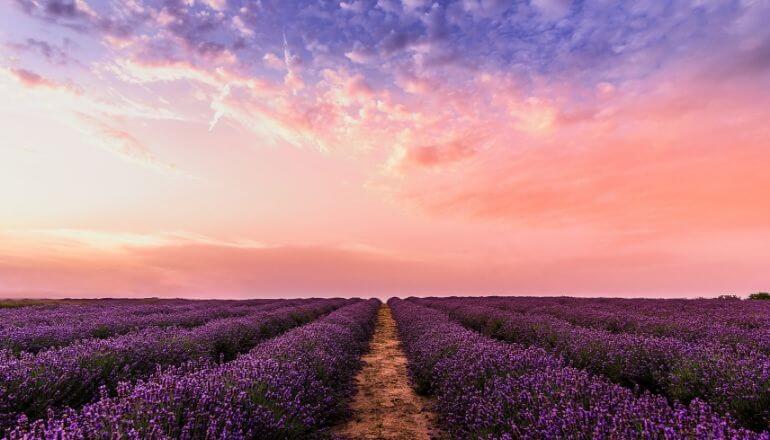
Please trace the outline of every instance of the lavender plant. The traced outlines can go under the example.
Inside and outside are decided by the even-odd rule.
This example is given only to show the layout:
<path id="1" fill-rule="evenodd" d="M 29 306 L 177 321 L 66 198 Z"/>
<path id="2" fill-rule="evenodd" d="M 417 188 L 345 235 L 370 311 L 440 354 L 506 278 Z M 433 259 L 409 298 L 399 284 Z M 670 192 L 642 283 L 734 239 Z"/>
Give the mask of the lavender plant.
<path id="1" fill-rule="evenodd" d="M 522 439 L 681 438 L 769 438 L 767 433 L 757 433 L 737 427 L 731 418 L 718 415 L 705 402 L 695 399 L 688 405 L 671 404 L 664 398 L 647 393 L 638 394 L 585 371 L 568 366 L 564 360 L 540 348 L 500 342 L 465 328 L 451 319 L 446 313 L 408 301 L 391 299 L 390 301 L 408 359 L 412 379 L 419 390 L 435 396 L 437 409 L 444 425 L 453 438 L 502 439 Z"/>
<path id="2" fill-rule="evenodd" d="M 35 355 L 25 353 L 16 358 L 6 352 L 0 357 L 0 427 L 9 427 L 21 416 L 31 419 L 43 418 L 49 410 L 68 406 L 77 408 L 99 396 L 99 392 L 110 394 L 114 392 L 121 381 L 130 381 L 152 373 L 159 366 L 179 365 L 192 361 L 199 363 L 232 360 L 238 353 L 245 352 L 266 339 L 308 322 L 346 304 L 351 300 L 307 300 L 294 305 L 289 304 L 273 310 L 258 310 L 247 316 L 215 320 L 194 329 L 166 328 L 150 328 L 130 334 L 108 339 L 88 339 L 62 348 L 44 351 Z"/>
<path id="3" fill-rule="evenodd" d="M 28 423 L 23 421 L 8 434 L 9 440 L 34 438 L 142 439 L 201 438 L 258 439 L 310 438 L 323 436 L 330 425 L 344 415 L 348 400 L 354 389 L 352 379 L 359 366 L 359 357 L 371 335 L 379 300 L 359 300 L 313 322 L 260 345 L 231 362 L 190 371 L 175 367 L 134 385 L 122 384 L 116 397 L 106 397 L 77 411 L 68 410 L 60 417 Z"/>

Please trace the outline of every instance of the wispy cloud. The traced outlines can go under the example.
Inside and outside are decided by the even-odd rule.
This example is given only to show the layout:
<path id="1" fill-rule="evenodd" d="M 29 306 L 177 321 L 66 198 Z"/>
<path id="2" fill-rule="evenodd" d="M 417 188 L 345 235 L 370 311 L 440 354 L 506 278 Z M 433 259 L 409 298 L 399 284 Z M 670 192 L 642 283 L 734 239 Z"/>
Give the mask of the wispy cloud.
<path id="1" fill-rule="evenodd" d="M 36 88 L 59 89 L 71 92 L 78 93 L 77 89 L 69 85 L 46 78 L 30 70 L 22 68 L 9 68 L 4 70 L 4 73 L 8 76 L 14 79 L 23 86 L 27 88 Z"/>
<path id="2" fill-rule="evenodd" d="M 29 112 L 51 112 L 54 117 L 66 122 L 83 133 L 85 141 L 96 145 L 134 163 L 172 174 L 180 174 L 179 170 L 158 160 L 148 147 L 135 136 L 124 129 L 119 128 L 105 121 L 125 118 L 174 119 L 179 118 L 170 111 L 149 107 L 132 100 L 118 97 L 109 99 L 93 96 L 70 82 L 63 82 L 44 77 L 28 69 L 11 67 L 0 70 L 5 76 L 23 87 L 10 90 L 8 94 L 26 104 L 14 107 L 13 111 L 17 112 L 24 108 Z"/>
<path id="3" fill-rule="evenodd" d="M 72 49 L 73 43 L 69 38 L 64 38 L 62 46 L 41 39 L 31 38 L 27 38 L 23 41 L 6 43 L 5 46 L 10 49 L 19 52 L 33 52 L 38 54 L 51 63 L 59 65 L 65 65 L 74 62 L 73 58 L 67 52 Z"/>
<path id="4" fill-rule="evenodd" d="M 598 253 L 585 257 L 561 257 L 547 261 L 534 259 L 488 264 L 471 264 L 473 259 L 413 259 L 365 246 L 265 246 L 257 244 L 225 241 L 181 233 L 149 234 L 118 233 L 80 230 L 1 232 L 4 239 L 0 251 L 0 295 L 17 293 L 60 296 L 102 296 L 106 295 L 135 296 L 251 297 L 258 296 L 378 296 L 423 294 L 478 294 L 484 292 L 529 294 L 556 293 L 589 294 L 593 293 L 635 295 L 657 292 L 677 291 L 686 294 L 718 293 L 725 289 L 750 289 L 760 285 L 761 280 L 756 271 L 762 265 L 759 261 L 728 272 L 713 269 L 732 257 L 723 253 L 719 258 L 687 261 L 677 254 L 656 251 L 633 251 L 609 255 Z M 39 251 L 34 254 L 13 254 L 8 238 L 34 240 Z M 629 286 L 628 278 L 640 280 Z M 35 246 L 27 242 L 26 250 Z"/>
<path id="5" fill-rule="evenodd" d="M 171 175 L 178 175 L 182 177 L 183 173 L 176 166 L 164 162 L 157 158 L 150 148 L 129 132 L 111 125 L 105 121 L 82 114 L 74 116 L 79 128 L 87 141 L 120 157 L 127 161 Z"/>

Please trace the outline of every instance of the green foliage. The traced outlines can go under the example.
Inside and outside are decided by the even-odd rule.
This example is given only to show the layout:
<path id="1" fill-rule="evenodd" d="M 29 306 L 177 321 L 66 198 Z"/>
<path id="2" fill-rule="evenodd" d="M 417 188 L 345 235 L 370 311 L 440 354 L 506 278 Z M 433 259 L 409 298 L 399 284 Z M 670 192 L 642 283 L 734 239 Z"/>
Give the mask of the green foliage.
<path id="1" fill-rule="evenodd" d="M 749 295 L 749 299 L 752 300 L 770 300 L 770 293 L 764 292 L 758 292 L 753 294 Z"/>
<path id="2" fill-rule="evenodd" d="M 42 300 L 15 299 L 14 299 L 0 299 L 0 309 L 5 308 L 16 308 L 29 306 L 36 305 L 45 305 L 50 303 L 50 301 Z"/>

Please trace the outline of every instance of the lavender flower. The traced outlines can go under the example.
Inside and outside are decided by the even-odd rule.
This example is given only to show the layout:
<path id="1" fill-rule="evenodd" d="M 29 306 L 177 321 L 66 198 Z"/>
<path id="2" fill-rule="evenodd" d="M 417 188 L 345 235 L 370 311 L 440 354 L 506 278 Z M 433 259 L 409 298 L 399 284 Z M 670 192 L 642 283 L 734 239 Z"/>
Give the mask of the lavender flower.
<path id="1" fill-rule="evenodd" d="M 35 355 L 24 353 L 17 358 L 5 351 L 0 353 L 0 429 L 12 425 L 22 413 L 29 419 L 44 417 L 49 410 L 68 406 L 76 408 L 97 398 L 101 389 L 108 394 L 113 393 L 121 381 L 131 381 L 150 374 L 160 366 L 181 365 L 195 361 L 187 369 L 222 360 L 230 360 L 268 338 L 310 321 L 350 302 L 350 300 L 331 299 L 326 300 L 283 301 L 257 306 L 246 316 L 217 319 L 192 329 L 151 327 L 121 336 L 105 339 L 86 339 L 61 348 L 44 351 Z"/>
<path id="2" fill-rule="evenodd" d="M 531 439 L 658 438 L 672 439 L 685 438 L 770 438 L 767 433 L 760 434 L 737 427 L 730 418 L 717 415 L 705 402 L 695 399 L 689 405 L 669 404 L 665 398 L 646 393 L 639 394 L 582 370 L 570 367 L 561 357 L 555 356 L 540 348 L 500 342 L 468 329 L 455 322 L 444 312 L 419 305 L 415 301 L 389 300 L 409 362 L 410 373 L 417 389 L 435 396 L 437 408 L 444 426 L 454 438 L 510 439 L 515 438 Z"/>
<path id="3" fill-rule="evenodd" d="M 336 420 L 344 415 L 347 402 L 354 389 L 352 379 L 359 366 L 359 356 L 365 348 L 373 330 L 376 311 L 380 304 L 377 300 L 358 300 L 314 322 L 293 330 L 262 344 L 231 362 L 191 370 L 172 368 L 133 385 L 125 384 L 120 386 L 116 397 L 105 397 L 76 411 L 67 409 L 61 416 L 29 423 L 23 421 L 8 435 L 8 439 L 59 438 L 115 439 L 220 438 L 236 439 L 253 438 L 267 439 L 302 438 L 319 435 Z"/>

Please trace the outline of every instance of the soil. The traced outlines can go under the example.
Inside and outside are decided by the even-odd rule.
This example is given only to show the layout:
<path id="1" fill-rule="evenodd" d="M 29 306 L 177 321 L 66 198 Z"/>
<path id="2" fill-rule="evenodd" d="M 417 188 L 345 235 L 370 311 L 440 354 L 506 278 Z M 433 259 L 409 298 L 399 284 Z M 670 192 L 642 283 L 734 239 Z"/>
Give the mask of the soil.
<path id="1" fill-rule="evenodd" d="M 356 377 L 357 391 L 351 406 L 352 417 L 345 425 L 338 427 L 334 434 L 349 439 L 398 439 L 411 440 L 444 438 L 435 427 L 435 415 L 430 410 L 430 403 L 427 399 L 417 395 L 409 384 L 406 358 L 400 346 L 395 322 L 387 305 L 383 304 L 378 312 L 376 328 L 368 353 L 362 357 L 363 367 Z"/>

